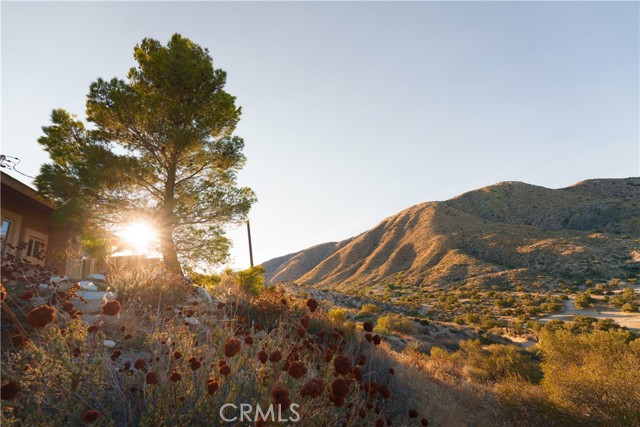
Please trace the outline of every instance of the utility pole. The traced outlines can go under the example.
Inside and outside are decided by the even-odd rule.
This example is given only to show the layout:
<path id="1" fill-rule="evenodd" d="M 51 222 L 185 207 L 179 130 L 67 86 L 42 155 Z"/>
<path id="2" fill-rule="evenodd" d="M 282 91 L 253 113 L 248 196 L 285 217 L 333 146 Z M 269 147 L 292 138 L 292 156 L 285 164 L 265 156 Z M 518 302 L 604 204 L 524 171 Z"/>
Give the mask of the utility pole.
<path id="1" fill-rule="evenodd" d="M 248 219 L 247 221 L 247 228 L 248 238 L 249 248 L 250 262 L 250 266 L 253 267 L 254 267 L 253 255 L 252 250 L 252 243 L 251 236 L 250 223 Z"/>

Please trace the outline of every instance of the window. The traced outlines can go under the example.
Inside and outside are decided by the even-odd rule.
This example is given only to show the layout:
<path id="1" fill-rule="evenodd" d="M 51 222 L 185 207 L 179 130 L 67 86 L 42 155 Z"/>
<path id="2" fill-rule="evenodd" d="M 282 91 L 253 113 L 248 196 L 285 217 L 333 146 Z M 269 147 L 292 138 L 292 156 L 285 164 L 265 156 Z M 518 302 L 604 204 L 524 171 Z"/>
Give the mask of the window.
<path id="1" fill-rule="evenodd" d="M 35 258 L 39 257 L 42 253 L 44 248 L 44 242 L 36 238 L 31 238 L 29 239 L 27 251 L 27 256 Z"/>
<path id="2" fill-rule="evenodd" d="M 5 248 L 5 246 L 9 239 L 10 234 L 12 225 L 12 221 L 5 219 L 3 219 L 0 231 L 0 236 L 1 240 L 0 245 L 1 245 L 0 250 L 2 254 L 4 254 Z"/>

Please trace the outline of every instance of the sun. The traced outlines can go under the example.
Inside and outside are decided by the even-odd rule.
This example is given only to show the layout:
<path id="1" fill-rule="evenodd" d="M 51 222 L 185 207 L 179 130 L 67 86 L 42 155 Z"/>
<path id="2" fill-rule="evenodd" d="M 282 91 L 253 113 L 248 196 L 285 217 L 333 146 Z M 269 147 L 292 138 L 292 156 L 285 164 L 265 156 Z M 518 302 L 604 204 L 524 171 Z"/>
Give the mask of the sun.
<path id="1" fill-rule="evenodd" d="M 142 254 L 146 254 L 150 252 L 153 244 L 157 241 L 157 233 L 153 226 L 145 222 L 140 221 L 136 222 L 133 222 L 126 225 L 119 234 L 131 247 L 136 252 Z"/>

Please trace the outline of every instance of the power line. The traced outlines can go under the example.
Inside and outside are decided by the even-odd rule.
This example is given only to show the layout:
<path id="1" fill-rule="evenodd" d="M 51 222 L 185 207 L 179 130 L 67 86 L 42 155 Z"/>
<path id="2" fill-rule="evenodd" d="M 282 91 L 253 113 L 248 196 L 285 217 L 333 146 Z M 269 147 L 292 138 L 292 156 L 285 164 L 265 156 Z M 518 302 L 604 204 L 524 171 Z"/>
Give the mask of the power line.
<path id="1" fill-rule="evenodd" d="M 15 167 L 22 161 L 18 158 L 13 156 L 8 156 L 0 153 L 0 168 L 12 170 L 22 175 L 31 179 L 35 179 L 36 178 L 20 171 Z"/>

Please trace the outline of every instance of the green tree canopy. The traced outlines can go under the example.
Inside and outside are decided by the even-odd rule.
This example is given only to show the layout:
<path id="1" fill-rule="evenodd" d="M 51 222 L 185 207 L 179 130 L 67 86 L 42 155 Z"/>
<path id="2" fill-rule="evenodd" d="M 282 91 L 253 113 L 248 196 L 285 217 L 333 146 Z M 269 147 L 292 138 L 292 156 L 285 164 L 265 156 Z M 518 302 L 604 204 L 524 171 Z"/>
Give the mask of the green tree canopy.
<path id="1" fill-rule="evenodd" d="M 256 195 L 247 187 L 237 187 L 236 174 L 244 165 L 243 140 L 233 134 L 241 113 L 233 96 L 224 91 L 226 72 L 215 68 L 208 50 L 175 33 L 166 46 L 153 39 L 145 39 L 133 49 L 138 66 L 130 69 L 126 81 L 115 78 L 108 80 L 99 79 L 90 85 L 86 108 L 87 120 L 93 125 L 89 128 L 64 110 L 53 110 L 51 126 L 42 127 L 45 135 L 38 140 L 49 153 L 53 163 L 44 165 L 36 181 L 37 188 L 59 204 L 61 214 L 77 228 L 123 222 L 134 217 L 152 221 L 158 230 L 160 247 L 165 265 L 171 271 L 181 271 L 181 263 L 221 263 L 227 259 L 230 243 L 224 232 L 224 225 L 245 220 Z"/>

